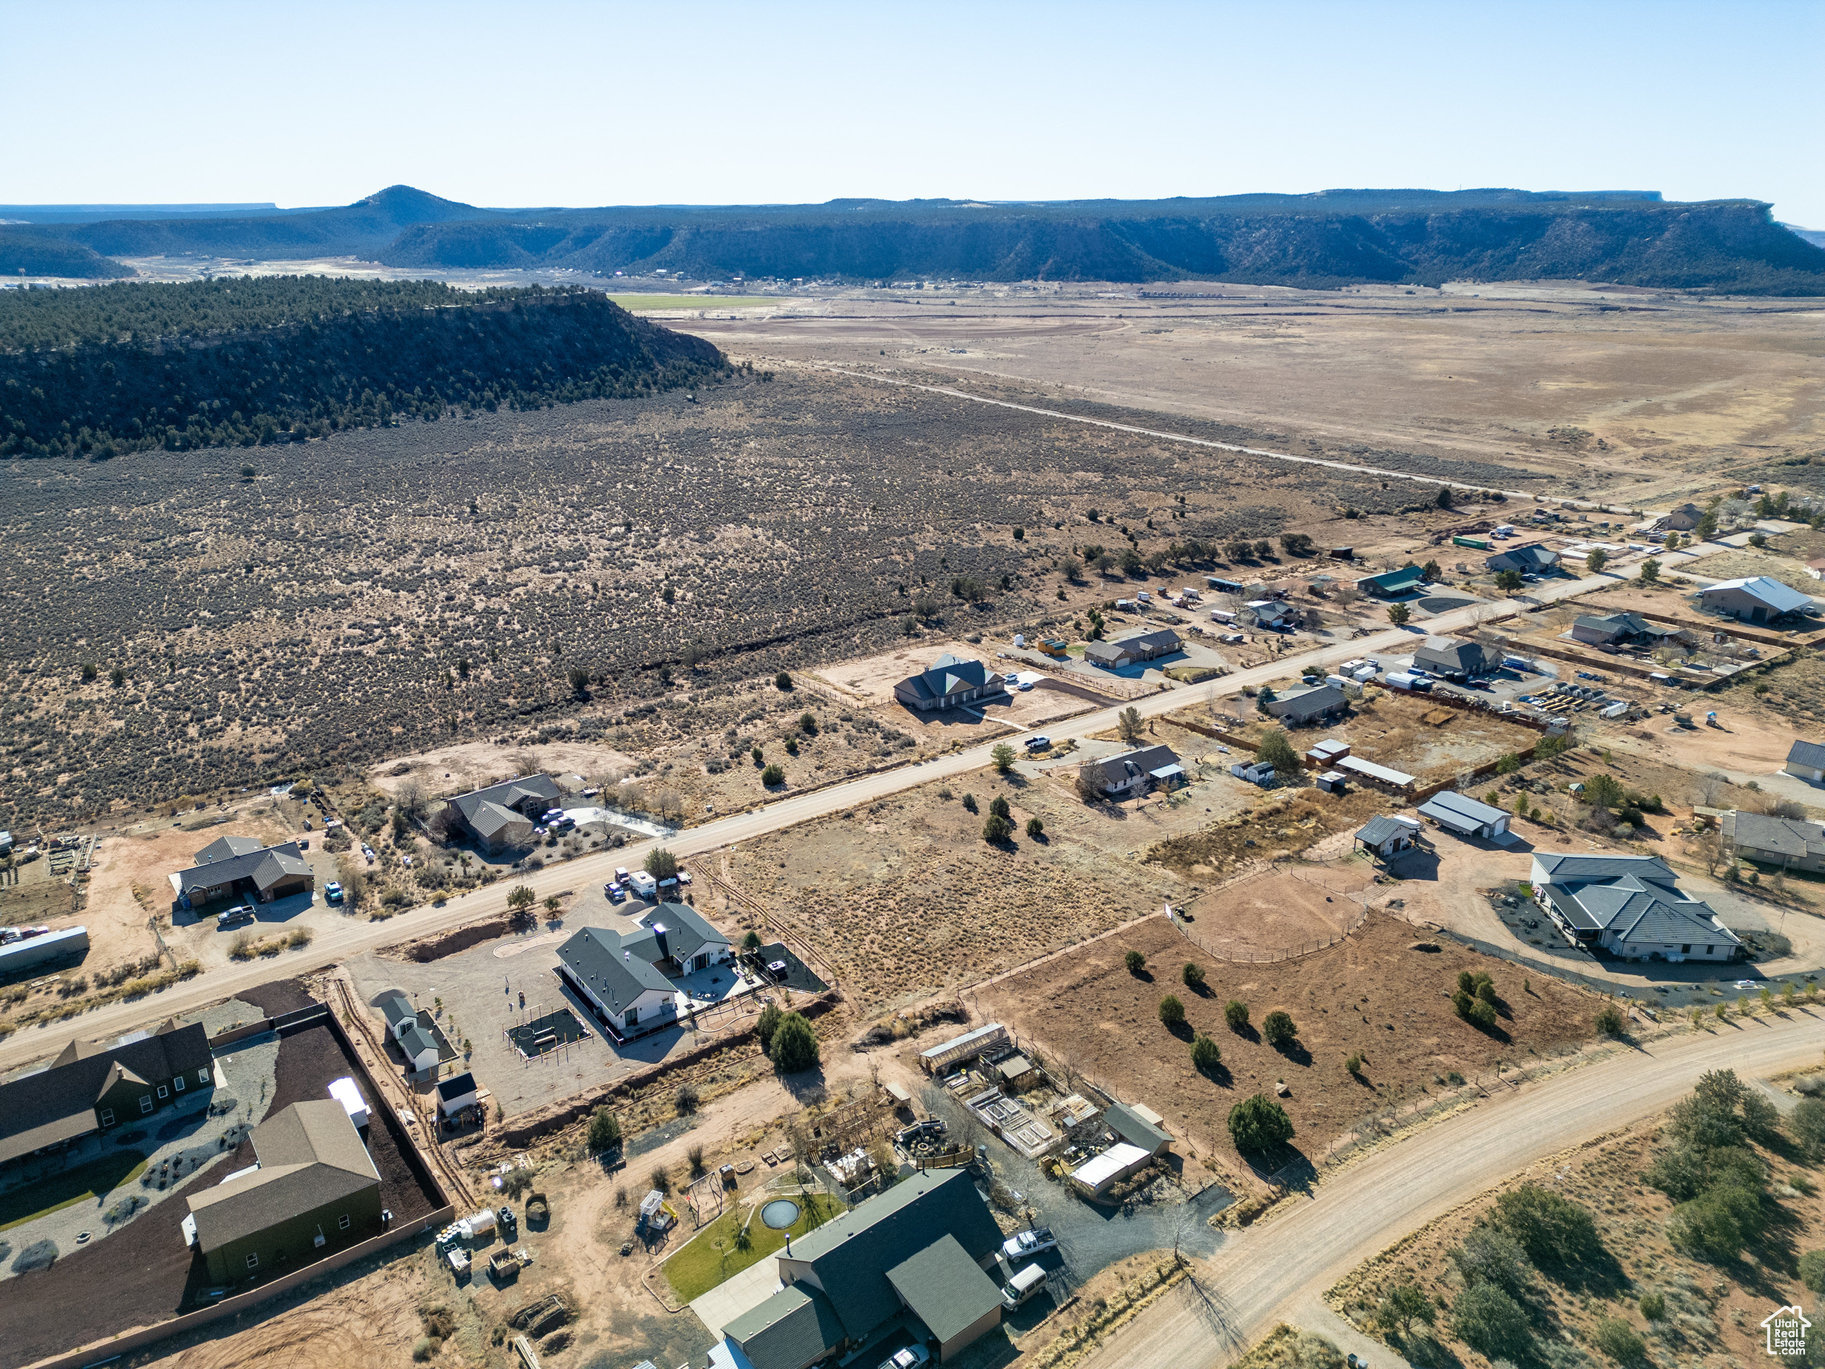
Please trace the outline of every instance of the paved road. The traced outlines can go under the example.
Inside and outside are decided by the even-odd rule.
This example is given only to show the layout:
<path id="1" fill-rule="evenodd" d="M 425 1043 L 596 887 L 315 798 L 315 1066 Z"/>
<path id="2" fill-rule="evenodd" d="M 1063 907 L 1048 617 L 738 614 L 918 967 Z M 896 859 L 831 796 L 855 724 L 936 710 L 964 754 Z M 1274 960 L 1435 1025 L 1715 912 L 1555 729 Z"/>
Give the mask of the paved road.
<path id="1" fill-rule="evenodd" d="M 421 936 L 446 931 L 504 911 L 508 880 L 485 889 L 412 910 L 381 923 L 356 919 L 318 935 L 306 951 L 285 953 L 276 963 L 261 961 L 215 969 L 149 999 L 114 1003 L 74 1019 L 20 1031 L 0 1042 L 0 1071 L 18 1066 L 78 1038 L 101 1039 L 130 1030 L 150 1018 L 186 1012 L 279 977 L 316 971 L 360 953 Z M 1473 603 L 1426 620 L 1423 631 L 1398 628 L 1297 652 L 1203 685 L 1173 689 L 1048 725 L 1046 732 L 1056 740 L 1078 739 L 1113 726 L 1122 707 L 1133 706 L 1146 719 L 1298 674 L 1305 667 L 1327 668 L 1350 658 L 1379 651 L 1409 650 L 1427 634 L 1457 632 L 1523 612 L 1530 602 L 1554 602 L 1611 587 L 1619 576 L 1603 573 L 1581 579 L 1550 581 L 1531 590 L 1527 599 Z M 931 781 L 954 778 L 990 765 L 991 741 L 932 759 L 800 794 L 790 794 L 751 810 L 683 830 L 662 843 L 681 857 L 709 852 L 878 800 Z M 547 866 L 522 878 L 539 897 L 604 881 L 619 864 L 636 868 L 656 841 L 648 841 Z M 1668 562 L 1692 560 L 1727 548 L 1719 542 L 1664 556 Z"/>
<path id="2" fill-rule="evenodd" d="M 1231 1362 L 1281 1320 L 1298 1323 L 1301 1309 L 1366 1259 L 1535 1161 L 1659 1112 L 1684 1095 L 1704 1070 L 1729 1067 L 1750 1078 L 1818 1062 L 1825 1043 L 1825 1014 L 1809 1009 L 1782 1019 L 1756 1019 L 1622 1053 L 1498 1096 L 1374 1153 L 1319 1185 L 1312 1199 L 1262 1225 L 1233 1235 L 1211 1260 L 1198 1264 L 1198 1289 L 1183 1286 L 1141 1315 L 1087 1362 L 1086 1369 L 1108 1369 L 1141 1364 L 1213 1369 Z"/>

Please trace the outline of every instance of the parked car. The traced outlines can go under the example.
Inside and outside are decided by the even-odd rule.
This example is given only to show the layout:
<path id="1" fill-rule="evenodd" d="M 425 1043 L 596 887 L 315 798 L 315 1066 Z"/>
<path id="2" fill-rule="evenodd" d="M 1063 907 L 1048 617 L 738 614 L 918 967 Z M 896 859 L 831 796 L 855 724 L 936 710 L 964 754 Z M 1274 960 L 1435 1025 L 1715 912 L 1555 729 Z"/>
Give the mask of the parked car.
<path id="1" fill-rule="evenodd" d="M 617 867 L 614 873 L 614 878 L 617 883 L 624 886 L 628 883 L 631 877 L 630 872 L 626 867 Z"/>
<path id="2" fill-rule="evenodd" d="M 610 882 L 604 886 L 605 895 L 611 903 L 618 904 L 626 900 L 627 893 L 624 887 L 618 882 Z"/>
<path id="3" fill-rule="evenodd" d="M 245 922 L 253 920 L 255 916 L 255 909 L 250 905 L 239 905 L 225 910 L 218 915 L 218 927 L 224 927 L 233 926 Z"/>
<path id="4" fill-rule="evenodd" d="M 1016 1233 L 1003 1242 L 1002 1253 L 1010 1261 L 1034 1257 L 1057 1246 L 1057 1241 L 1048 1227 L 1036 1227 Z"/>
<path id="5" fill-rule="evenodd" d="M 1039 1264 L 1032 1264 L 1016 1272 L 1000 1291 L 1005 1311 L 1015 1311 L 1040 1291 L 1046 1285 L 1047 1273 Z"/>
<path id="6" fill-rule="evenodd" d="M 1034 752 L 1049 749 L 1051 745 L 1050 738 L 1042 733 L 1025 738 L 1024 746 L 1030 752 Z"/>
<path id="7" fill-rule="evenodd" d="M 344 902 L 345 896 L 343 888 L 339 882 L 332 881 L 326 884 L 324 891 L 326 902 L 332 905 L 339 905 Z"/>
<path id="8" fill-rule="evenodd" d="M 879 1369 L 915 1369 L 929 1363 L 931 1359 L 930 1351 L 923 1345 L 915 1344 L 899 1351 L 881 1363 Z"/>

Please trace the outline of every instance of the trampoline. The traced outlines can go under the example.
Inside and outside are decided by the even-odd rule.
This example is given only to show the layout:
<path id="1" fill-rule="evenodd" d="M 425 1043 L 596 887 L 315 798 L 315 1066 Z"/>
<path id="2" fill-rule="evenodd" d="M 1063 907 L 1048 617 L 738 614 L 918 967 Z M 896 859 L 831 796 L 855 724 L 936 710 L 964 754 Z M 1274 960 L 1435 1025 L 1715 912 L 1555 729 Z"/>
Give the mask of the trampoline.
<path id="1" fill-rule="evenodd" d="M 760 1214 L 763 1224 L 770 1229 L 779 1230 L 789 1230 L 800 1217 L 800 1207 L 796 1201 L 786 1198 L 778 1198 L 765 1203 Z"/>

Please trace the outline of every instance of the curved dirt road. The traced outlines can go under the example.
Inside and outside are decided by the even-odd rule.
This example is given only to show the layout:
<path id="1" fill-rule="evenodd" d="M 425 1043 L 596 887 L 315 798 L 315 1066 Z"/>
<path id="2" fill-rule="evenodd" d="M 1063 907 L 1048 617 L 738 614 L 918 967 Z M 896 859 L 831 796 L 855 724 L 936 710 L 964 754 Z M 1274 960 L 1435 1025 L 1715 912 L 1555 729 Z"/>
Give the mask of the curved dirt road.
<path id="1" fill-rule="evenodd" d="M 1515 1090 L 1389 1145 L 1322 1183 L 1313 1198 L 1257 1227 L 1233 1234 L 1211 1260 L 1200 1263 L 1196 1288 L 1185 1284 L 1145 1311 L 1085 1362 L 1086 1369 L 1149 1365 L 1210 1369 L 1230 1363 L 1279 1321 L 1298 1321 L 1298 1311 L 1366 1259 L 1539 1159 L 1659 1112 L 1685 1094 L 1704 1070 L 1732 1067 L 1745 1076 L 1761 1076 L 1819 1061 L 1825 1042 L 1825 1013 L 1813 1008 L 1656 1042 Z"/>

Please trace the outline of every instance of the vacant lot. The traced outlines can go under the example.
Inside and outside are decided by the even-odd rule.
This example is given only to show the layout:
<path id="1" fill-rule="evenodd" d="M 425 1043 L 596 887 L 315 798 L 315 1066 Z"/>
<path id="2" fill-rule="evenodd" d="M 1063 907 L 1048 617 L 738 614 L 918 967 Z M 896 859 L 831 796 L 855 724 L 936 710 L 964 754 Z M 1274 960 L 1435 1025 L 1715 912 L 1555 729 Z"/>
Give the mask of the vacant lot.
<path id="1" fill-rule="evenodd" d="M 19 591 L 0 612 L 0 722 L 5 723 L 0 820 L 13 827 L 431 750 L 465 740 L 608 742 L 673 682 L 718 683 L 877 650 L 904 637 L 909 614 L 962 636 L 1026 615 L 1055 594 L 1053 562 L 1084 543 L 1119 544 L 1127 527 L 1147 554 L 1185 537 L 1258 536 L 1412 502 L 1414 493 L 1343 472 L 1268 462 L 840 378 L 795 375 L 683 397 L 588 403 L 348 433 L 281 451 L 148 452 L 107 464 L 15 463 L 0 474 L 0 573 Z"/>
<path id="2" fill-rule="evenodd" d="M 1297 1129 L 1295 1146 L 1310 1159 L 1322 1158 L 1326 1145 L 1366 1114 L 1415 1099 L 1448 1083 L 1452 1074 L 1488 1073 L 1497 1060 L 1520 1063 L 1533 1053 L 1565 1048 L 1589 1036 L 1595 1000 L 1553 981 L 1534 976 L 1526 986 L 1513 967 L 1445 943 L 1432 952 L 1415 949 L 1414 928 L 1374 912 L 1359 931 L 1334 948 L 1300 959 L 1265 965 L 1239 965 L 1211 959 L 1159 917 L 982 990 L 983 1009 L 1038 1042 L 1043 1050 L 1119 1096 L 1147 1102 L 1200 1149 L 1237 1162 L 1225 1125 L 1233 1104 L 1284 1079 L 1291 1093 L 1283 1102 Z M 1448 998 L 1460 969 L 1488 970 L 1505 1005 L 1497 1028 L 1488 1035 L 1456 1017 Z M 1192 1066 L 1188 1042 L 1161 1025 L 1157 1005 L 1168 992 L 1182 999 L 1191 1029 L 1212 1036 L 1222 1049 L 1222 1067 L 1207 1078 Z M 1298 1046 L 1278 1052 L 1256 1035 L 1265 1015 L 1276 1008 L 1289 1012 L 1298 1028 Z M 1233 998 L 1249 1005 L 1253 1028 L 1241 1035 L 1225 1026 L 1224 1004 Z M 1180 968 L 1189 961 L 1206 969 L 1205 993 L 1192 992 L 1180 982 Z M 1123 964 L 1127 950 L 1141 951 L 1149 969 L 1140 977 Z M 1361 1075 L 1353 1078 L 1344 1064 L 1352 1054 L 1362 1057 Z"/>

